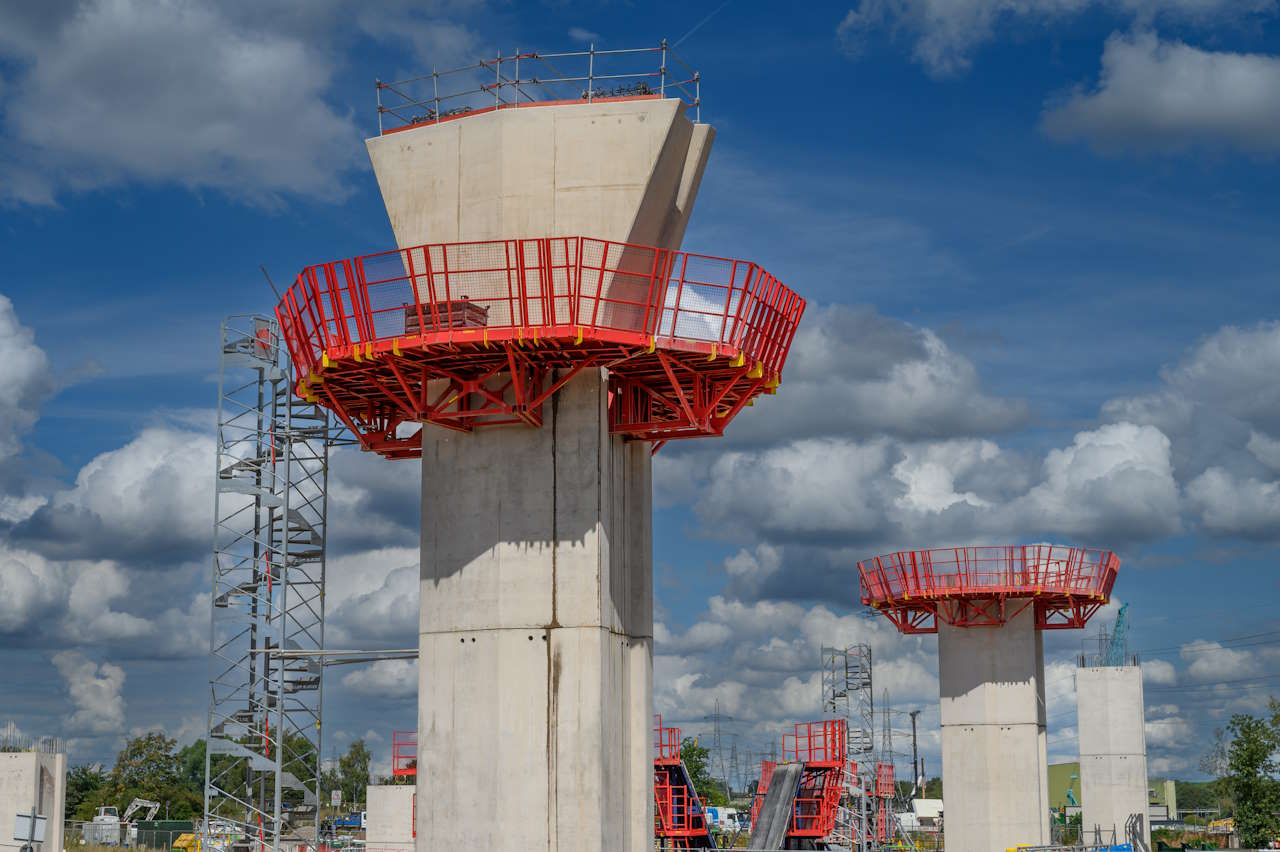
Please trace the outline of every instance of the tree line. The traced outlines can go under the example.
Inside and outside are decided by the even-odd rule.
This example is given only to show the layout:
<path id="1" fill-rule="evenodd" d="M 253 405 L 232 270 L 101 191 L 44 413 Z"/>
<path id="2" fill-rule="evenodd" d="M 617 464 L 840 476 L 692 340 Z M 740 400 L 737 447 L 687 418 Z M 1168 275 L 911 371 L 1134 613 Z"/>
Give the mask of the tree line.
<path id="1" fill-rule="evenodd" d="M 1201 762 L 1201 769 L 1216 779 L 1202 792 L 1216 801 L 1225 813 L 1233 817 L 1242 846 L 1246 848 L 1266 848 L 1280 836 L 1280 735 L 1280 702 L 1272 697 L 1266 715 L 1234 714 L 1225 727 L 1217 730 L 1211 747 Z M 1183 792 L 1179 789 L 1179 805 L 1183 806 Z"/>
<path id="2" fill-rule="evenodd" d="M 64 816 L 67 820 L 90 821 L 100 807 L 113 806 L 122 812 L 134 798 L 141 798 L 161 803 L 160 816 L 180 820 L 203 818 L 206 752 L 206 743 L 202 738 L 180 748 L 176 740 L 156 731 L 128 739 L 109 770 L 103 764 L 89 763 L 72 766 L 68 771 Z M 344 804 L 356 805 L 364 802 L 366 789 L 371 779 L 370 769 L 371 755 L 363 740 L 355 740 L 334 765 L 324 768 L 320 776 L 321 804 L 328 804 L 333 789 L 339 790 Z M 300 736 L 297 742 L 285 743 L 290 763 L 314 765 L 315 748 Z M 232 768 L 230 756 L 214 754 L 213 769 Z M 298 804 L 302 799 L 301 791 L 289 790 L 282 796 L 288 804 Z M 297 777 L 307 777 L 311 772 L 286 765 Z M 242 772 L 240 779 L 230 778 L 225 786 L 233 788 L 244 780 Z M 384 778 L 379 783 L 402 783 L 404 779 Z"/>

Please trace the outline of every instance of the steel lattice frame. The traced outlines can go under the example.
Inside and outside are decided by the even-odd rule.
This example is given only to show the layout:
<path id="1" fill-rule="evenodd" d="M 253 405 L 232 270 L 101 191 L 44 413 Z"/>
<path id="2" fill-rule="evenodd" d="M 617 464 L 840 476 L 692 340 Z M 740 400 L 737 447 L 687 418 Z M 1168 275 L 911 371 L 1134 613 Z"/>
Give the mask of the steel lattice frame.
<path id="1" fill-rule="evenodd" d="M 848 754 L 858 772 L 867 771 L 875 766 L 874 708 L 871 647 L 864 643 L 840 648 L 824 646 L 822 650 L 823 715 L 845 720 L 847 726 Z M 865 786 L 855 771 L 846 775 L 845 798 L 837 814 L 836 828 L 829 842 L 832 846 L 845 849 L 869 849 L 878 846 L 874 830 L 864 831 L 863 826 L 872 826 L 875 820 L 864 804 L 862 791 Z"/>
<path id="2" fill-rule="evenodd" d="M 238 836 L 276 852 L 288 828 L 285 805 L 298 814 L 318 804 L 321 750 L 322 662 L 313 652 L 323 650 L 326 505 L 329 448 L 338 432 L 327 410 L 294 395 L 287 358 L 275 321 L 262 316 L 234 316 L 223 322 L 219 387 L 211 622 L 210 686 L 206 770 L 204 838 L 218 848 Z"/>

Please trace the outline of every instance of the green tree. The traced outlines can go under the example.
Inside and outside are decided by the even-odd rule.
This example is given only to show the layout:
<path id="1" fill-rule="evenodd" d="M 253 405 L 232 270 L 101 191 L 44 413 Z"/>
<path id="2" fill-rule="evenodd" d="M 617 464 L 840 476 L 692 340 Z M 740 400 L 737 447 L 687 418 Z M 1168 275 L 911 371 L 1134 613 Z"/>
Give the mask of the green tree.
<path id="1" fill-rule="evenodd" d="M 1276 718 L 1280 713 L 1273 701 L 1273 719 L 1265 720 L 1246 714 L 1234 714 L 1228 725 L 1230 743 L 1227 749 L 1227 768 L 1226 783 L 1234 803 L 1235 826 L 1243 846 L 1247 848 L 1266 848 L 1276 837 L 1276 822 L 1275 813 L 1280 806 L 1280 788 L 1275 777 L 1279 768 L 1274 754 L 1280 749 L 1280 734 L 1277 730 Z"/>
<path id="2" fill-rule="evenodd" d="M 76 811 L 83 801 L 91 797 L 103 786 L 106 780 L 106 774 L 101 764 L 88 764 L 72 767 L 67 773 L 64 815 L 66 819 L 72 819 Z"/>
<path id="3" fill-rule="evenodd" d="M 189 790 L 199 792 L 202 798 L 205 779 L 206 744 L 204 739 L 198 739 L 189 745 L 181 749 L 177 754 L 181 782 Z"/>
<path id="4" fill-rule="evenodd" d="M 356 740 L 351 745 L 346 754 L 340 758 L 338 770 L 341 780 L 341 788 L 344 802 L 353 804 L 364 802 L 370 778 L 369 769 L 371 755 L 363 740 Z"/>
<path id="5" fill-rule="evenodd" d="M 185 783 L 175 741 L 158 731 L 128 740 L 117 756 L 115 765 L 102 784 L 83 798 L 74 810 L 76 819 L 91 819 L 97 807 L 111 805 L 124 809 L 135 797 L 152 800 L 168 806 L 170 818 L 185 819 L 199 815 L 202 805 L 202 794 Z"/>
<path id="6" fill-rule="evenodd" d="M 712 776 L 709 769 L 709 749 L 700 745 L 694 737 L 684 737 L 681 743 L 681 758 L 689 775 L 695 791 L 704 804 L 712 806 L 728 805 L 724 782 Z"/>

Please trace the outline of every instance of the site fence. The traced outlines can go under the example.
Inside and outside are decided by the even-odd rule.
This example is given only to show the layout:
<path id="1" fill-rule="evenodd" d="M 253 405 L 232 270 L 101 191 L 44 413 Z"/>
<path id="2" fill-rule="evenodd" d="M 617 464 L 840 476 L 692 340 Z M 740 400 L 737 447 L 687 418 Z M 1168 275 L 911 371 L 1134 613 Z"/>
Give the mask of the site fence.
<path id="1" fill-rule="evenodd" d="M 587 50 L 555 53 L 517 52 L 460 66 L 400 80 L 376 82 L 379 134 L 478 112 L 541 103 L 589 102 L 638 97 L 678 98 L 691 108 L 695 122 L 701 122 L 700 73 L 677 56 L 664 40 L 654 47 L 598 50 L 592 44 Z"/>

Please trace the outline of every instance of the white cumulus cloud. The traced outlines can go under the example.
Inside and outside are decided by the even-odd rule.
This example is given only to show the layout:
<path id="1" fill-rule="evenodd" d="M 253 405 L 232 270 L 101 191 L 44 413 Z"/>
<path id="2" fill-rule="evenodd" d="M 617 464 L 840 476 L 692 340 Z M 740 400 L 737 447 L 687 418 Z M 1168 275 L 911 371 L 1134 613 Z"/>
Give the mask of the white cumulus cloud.
<path id="1" fill-rule="evenodd" d="M 122 692 L 126 676 L 124 669 L 112 663 L 95 663 L 79 651 L 69 650 L 56 653 L 52 659 L 54 666 L 65 682 L 74 711 L 65 721 L 73 734 L 89 734 L 98 735 L 122 731 L 125 726 L 125 701 Z"/>
<path id="2" fill-rule="evenodd" d="M 1273 155 L 1280 152 L 1280 56 L 1208 51 L 1180 42 L 1162 41 L 1152 32 L 1113 36 L 1106 42 L 1099 81 L 1093 90 L 1080 87 L 1045 111 L 1042 128 L 1054 139 L 1082 139 L 1100 151 L 1175 152 L 1193 148 L 1230 148 L 1252 153 Z"/>

